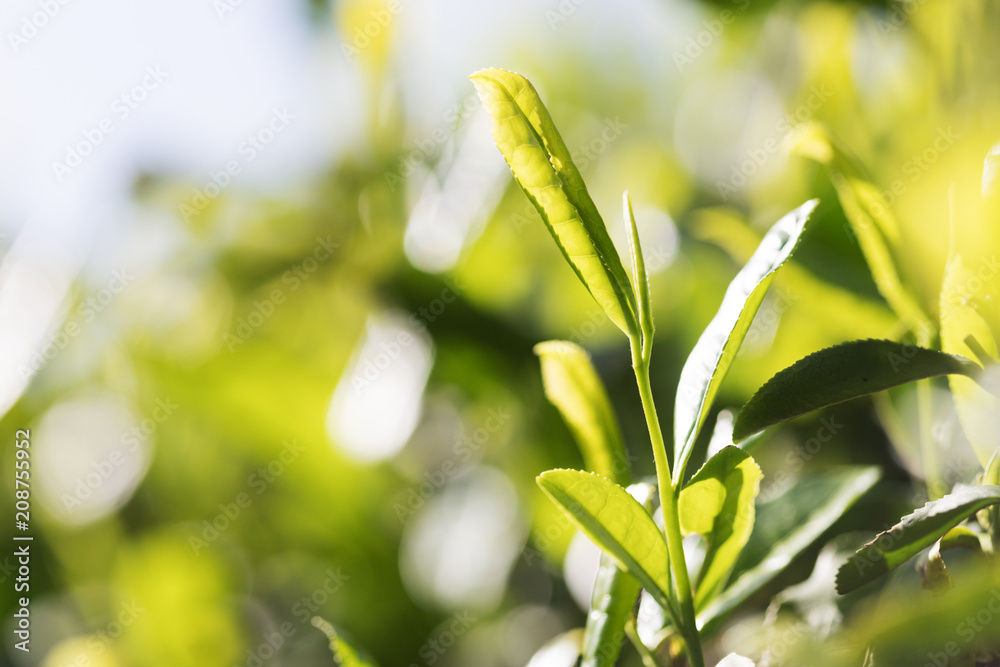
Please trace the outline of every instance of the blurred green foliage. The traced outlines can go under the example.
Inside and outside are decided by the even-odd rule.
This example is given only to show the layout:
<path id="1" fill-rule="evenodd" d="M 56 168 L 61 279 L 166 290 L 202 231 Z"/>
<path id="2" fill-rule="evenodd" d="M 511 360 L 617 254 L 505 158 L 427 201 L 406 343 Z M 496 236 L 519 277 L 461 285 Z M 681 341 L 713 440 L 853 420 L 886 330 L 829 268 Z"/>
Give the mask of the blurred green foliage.
<path id="1" fill-rule="evenodd" d="M 452 144 L 470 125 L 446 115 L 432 126 L 409 117 L 399 65 L 407 45 L 387 28 L 350 62 L 367 94 L 349 102 L 362 108 L 367 130 L 318 178 L 277 199 L 231 189 L 198 213 L 157 272 L 129 286 L 87 330 L 47 365 L 1 422 L 4 434 L 28 426 L 37 437 L 36 454 L 80 466 L 78 475 L 35 491 L 33 607 L 37 652 L 17 665 L 330 665 L 326 638 L 308 624 L 315 613 L 346 629 L 384 665 L 523 665 L 541 644 L 585 621 L 562 572 L 574 532 L 534 485 L 535 474 L 553 467 L 582 467 L 568 429 L 545 399 L 533 344 L 551 338 L 573 339 L 589 350 L 610 394 L 637 477 L 652 474 L 641 407 L 629 374 L 627 347 L 562 259 L 522 192 L 497 175 L 503 194 L 466 236 L 457 264 L 436 275 L 415 269 L 404 248 L 407 224 L 428 178 L 447 176 Z M 716 403 L 735 408 L 777 371 L 817 349 L 856 338 L 899 336 L 902 330 L 878 293 L 826 173 L 812 161 L 788 157 L 782 142 L 793 124 L 819 120 L 865 165 L 900 223 L 900 265 L 920 304 L 934 318 L 948 254 L 950 203 L 979 188 L 984 158 L 1000 136 L 1000 7 L 981 1 L 901 3 L 772 2 L 741 13 L 736 3 L 668 4 L 649 14 L 629 5 L 622 20 L 673 36 L 657 45 L 607 41 L 586 2 L 541 44 L 510 35 L 509 61 L 486 63 L 530 74 L 552 111 L 621 249 L 625 231 L 617 213 L 622 190 L 630 188 L 649 266 L 658 337 L 651 376 L 664 424 L 672 423 L 673 392 L 684 358 L 717 308 L 728 282 L 778 215 L 814 196 L 823 201 L 794 262 L 779 275 Z M 890 395 L 900 407 L 900 431 L 885 435 L 868 402 L 852 402 L 824 413 L 842 426 L 831 442 L 804 451 L 823 417 L 817 414 L 768 433 L 754 452 L 768 483 L 843 463 L 881 464 L 887 477 L 837 528 L 863 532 L 835 543 L 845 553 L 908 512 L 922 489 L 920 467 L 888 446 L 916 429 L 910 389 Z M 373 315 L 393 313 L 425 330 L 434 359 L 419 399 L 419 420 L 399 452 L 376 461 L 357 461 L 330 432 L 331 398 L 350 376 Z M 809 624 L 825 612 L 840 653 L 821 653 L 834 664 L 858 664 L 855 648 L 877 640 L 889 656 L 903 655 L 916 631 L 927 643 L 961 641 L 962 603 L 987 609 L 989 592 L 970 565 L 942 618 L 910 568 L 887 584 L 904 592 L 866 590 L 841 601 L 822 588 L 806 601 L 781 597 L 777 633 L 789 607 Z M 93 461 L 72 458 L 73 442 L 44 441 L 46 433 L 68 434 L 46 420 L 58 406 L 99 399 L 126 404 L 135 424 L 150 417 L 164 399 L 179 406 L 149 434 L 150 454 L 131 493 L 92 520 L 82 521 L 60 500 L 92 471 Z M 190 192 L 189 185 L 149 176 L 135 187 L 138 206 L 173 215 Z M 935 406 L 943 467 L 968 448 L 946 396 Z M 712 655 L 723 656 L 764 620 L 770 599 L 760 596 L 724 634 Z M 336 2 L 331 13 L 344 40 L 386 4 L 380 0 Z M 446 526 L 474 525 L 477 508 L 497 526 L 494 544 L 463 540 Z M 773 593 L 810 575 L 816 548 L 769 589 Z M 722 7 L 734 12 L 719 34 L 697 40 Z M 393 423 L 398 405 L 390 402 L 357 419 Z M 459 103 L 473 92 L 466 79 L 443 82 Z M 971 481 L 977 464 L 961 464 L 951 481 Z M 416 149 L 441 129 L 450 137 L 426 152 Z M 463 572 L 492 572 L 493 582 L 459 581 Z M 678 37 L 668 23 L 675 13 L 692 32 Z M 1 612 L 15 609 L 7 574 Z M 546 24 L 543 9 L 517 20 Z M 69 311 L 89 296 L 82 282 Z M 982 636 L 1000 636 L 991 616 Z M 10 544 L 11 522 L 3 523 L 0 538 Z"/>

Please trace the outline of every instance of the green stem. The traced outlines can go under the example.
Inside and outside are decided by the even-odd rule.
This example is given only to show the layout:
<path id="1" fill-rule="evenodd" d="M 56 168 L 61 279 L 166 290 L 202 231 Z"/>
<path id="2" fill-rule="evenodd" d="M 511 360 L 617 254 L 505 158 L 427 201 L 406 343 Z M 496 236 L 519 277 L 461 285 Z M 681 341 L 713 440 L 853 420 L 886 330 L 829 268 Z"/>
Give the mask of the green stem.
<path id="1" fill-rule="evenodd" d="M 683 638 L 692 667 L 704 667 L 704 659 L 696 622 L 690 582 L 684 553 L 678 512 L 677 489 L 673 486 L 662 433 L 657 416 L 649 379 L 649 349 L 645 346 L 640 352 L 633 343 L 633 366 L 652 444 L 670 564 L 674 576 L 676 593 L 680 606 L 680 633 Z"/>
<path id="2" fill-rule="evenodd" d="M 647 647 L 642 641 L 638 634 L 637 625 L 637 621 L 634 611 L 632 617 L 627 620 L 625 627 L 625 632 L 641 659 L 644 667 L 663 667 L 657 658 L 654 651 Z"/>

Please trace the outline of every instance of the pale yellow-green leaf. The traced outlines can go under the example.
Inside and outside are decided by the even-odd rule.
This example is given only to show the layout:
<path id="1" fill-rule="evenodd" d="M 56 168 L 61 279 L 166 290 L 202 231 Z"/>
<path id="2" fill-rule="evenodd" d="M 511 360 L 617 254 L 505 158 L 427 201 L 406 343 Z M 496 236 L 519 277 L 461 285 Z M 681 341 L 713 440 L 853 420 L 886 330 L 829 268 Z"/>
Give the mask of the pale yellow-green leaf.
<path id="1" fill-rule="evenodd" d="M 752 530 L 754 522 L 754 503 L 762 476 L 760 469 L 748 453 L 730 445 L 712 457 L 692 478 L 679 496 L 679 513 L 682 530 L 688 534 L 695 533 L 704 536 L 707 546 L 695 597 L 695 605 L 698 610 L 723 586 Z"/>
<path id="2" fill-rule="evenodd" d="M 493 137 L 519 185 L 539 212 L 567 260 L 594 298 L 613 322 L 628 335 L 636 338 L 640 335 L 635 297 L 627 274 L 603 221 L 549 113 L 531 83 L 521 75 L 501 69 L 484 69 L 470 76 L 491 119 Z"/>
<path id="3" fill-rule="evenodd" d="M 597 474 L 572 470 L 550 470 L 538 476 L 537 483 L 571 520 L 605 552 L 612 556 L 620 567 L 637 579 L 648 592 L 665 608 L 671 605 L 667 592 L 670 588 L 667 544 L 647 510 L 622 487 Z"/>
<path id="4" fill-rule="evenodd" d="M 630 469 L 617 422 L 604 387 L 585 350 L 570 341 L 548 341 L 536 345 L 534 349 L 540 359 L 545 396 L 559 411 L 577 442 L 588 470 L 601 474 L 619 484 L 627 484 L 630 480 Z"/>

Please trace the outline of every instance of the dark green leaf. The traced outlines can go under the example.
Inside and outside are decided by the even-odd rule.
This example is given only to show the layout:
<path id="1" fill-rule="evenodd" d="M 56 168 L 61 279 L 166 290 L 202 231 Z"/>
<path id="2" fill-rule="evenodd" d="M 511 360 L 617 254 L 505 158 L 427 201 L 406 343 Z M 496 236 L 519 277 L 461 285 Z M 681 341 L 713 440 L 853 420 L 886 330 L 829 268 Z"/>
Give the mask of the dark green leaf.
<path id="1" fill-rule="evenodd" d="M 969 360 L 956 356 L 890 341 L 870 339 L 850 342 L 822 350 L 806 357 L 778 373 L 760 388 L 744 406 L 736 418 L 733 436 L 736 442 L 770 426 L 824 407 L 921 379 L 950 374 L 975 375 L 980 368 Z"/>
<path id="2" fill-rule="evenodd" d="M 840 594 L 845 594 L 877 579 L 932 544 L 950 530 L 983 508 L 1000 502 L 1000 486 L 958 486 L 952 493 L 938 500 L 930 502 L 906 517 L 889 530 L 881 533 L 849 559 L 840 569 L 837 576 L 837 589 Z"/>

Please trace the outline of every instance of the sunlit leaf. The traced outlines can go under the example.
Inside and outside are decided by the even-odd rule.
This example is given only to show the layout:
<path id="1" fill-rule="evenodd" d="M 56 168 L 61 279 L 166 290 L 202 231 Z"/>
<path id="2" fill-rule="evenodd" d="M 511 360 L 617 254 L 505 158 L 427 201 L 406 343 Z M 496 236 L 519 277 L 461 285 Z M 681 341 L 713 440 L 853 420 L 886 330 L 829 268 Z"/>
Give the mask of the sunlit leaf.
<path id="1" fill-rule="evenodd" d="M 770 548 L 758 563 L 744 571 L 718 596 L 711 601 L 698 615 L 699 630 L 704 634 L 711 634 L 733 611 L 777 576 L 800 554 L 809 547 L 821 536 L 865 493 L 877 482 L 881 475 L 880 469 L 873 467 L 855 467 L 839 471 L 829 470 L 821 480 L 830 490 L 803 518 L 769 544 Z M 796 502 L 796 497 L 801 493 L 813 498 L 814 480 L 805 479 L 780 497 L 767 504 L 779 503 L 785 509 Z M 767 527 L 762 506 L 758 510 L 762 527 Z"/>
<path id="2" fill-rule="evenodd" d="M 942 349 L 947 352 L 978 357 L 984 355 L 989 358 L 980 361 L 988 363 L 998 358 L 998 345 L 990 326 L 980 313 L 998 291 L 989 283 L 1000 274 L 996 255 L 981 261 L 978 272 L 967 266 L 962 255 L 955 250 L 953 238 L 952 254 L 945 269 L 940 302 L 941 334 Z M 966 435 L 983 466 L 997 446 L 995 424 L 991 418 L 1000 407 L 996 399 L 968 377 L 949 378 L 957 414 Z M 981 276 L 988 276 L 990 280 L 983 280 Z"/>
<path id="3" fill-rule="evenodd" d="M 627 335 L 638 338 L 639 331 L 636 302 L 628 276 L 602 219 L 550 115 L 531 83 L 521 75 L 500 69 L 485 69 L 470 76 L 491 119 L 493 138 L 508 164 L 516 180 L 542 217 L 570 265 L 609 318 Z"/>
<path id="4" fill-rule="evenodd" d="M 862 548 L 841 567 L 837 576 L 837 589 L 840 594 L 845 594 L 877 579 L 932 544 L 950 530 L 981 509 L 1000 502 L 1000 486 L 958 486 L 952 493 L 938 500 L 930 502 L 904 518 L 892 528 L 879 534 L 876 538 Z"/>
<path id="5" fill-rule="evenodd" d="M 706 418 L 719 387 L 733 361 L 777 270 L 793 252 L 802 234 L 809 216 L 817 204 L 817 200 L 811 200 L 788 214 L 776 223 L 765 236 L 752 257 L 732 281 L 716 315 L 705 330 L 689 356 L 682 370 L 675 402 L 675 465 L 673 473 L 676 482 L 683 478 L 683 472 L 698 434 Z"/>
<path id="6" fill-rule="evenodd" d="M 542 490 L 553 499 L 569 518 L 604 551 L 613 557 L 620 566 L 634 577 L 665 607 L 671 605 L 666 593 L 670 586 L 667 545 L 649 513 L 626 490 L 607 479 L 596 474 L 572 470 L 551 470 L 538 476 L 537 481 Z"/>
<path id="7" fill-rule="evenodd" d="M 630 480 L 630 469 L 617 422 L 604 387 L 585 350 L 577 345 L 567 341 L 548 341 L 535 346 L 535 352 L 540 358 L 545 395 L 559 411 L 574 436 L 583 455 L 587 469 L 607 477 L 619 484 L 627 484 Z"/>
<path id="8" fill-rule="evenodd" d="M 377 667 L 377 663 L 361 649 L 354 646 L 343 637 L 342 633 L 338 631 L 328 622 L 320 617 L 312 617 L 312 625 L 326 634 L 336 663 L 342 667 Z"/>
<path id="9" fill-rule="evenodd" d="M 742 408 L 735 421 L 733 439 L 739 441 L 770 426 L 824 407 L 925 378 L 951 374 L 976 375 L 981 369 L 977 364 L 957 356 L 889 341 L 869 339 L 849 342 L 819 351 L 804 358 L 778 373 L 762 386 Z"/>
<path id="10" fill-rule="evenodd" d="M 692 478 L 679 496 L 679 513 L 682 530 L 686 533 L 696 533 L 705 536 L 707 547 L 695 596 L 695 607 L 700 610 L 724 583 L 753 529 L 754 517 L 754 503 L 762 476 L 760 469 L 748 453 L 730 445 L 710 459 Z"/>
<path id="11" fill-rule="evenodd" d="M 603 553 L 591 597 L 591 603 L 584 635 L 581 667 L 611 667 L 616 663 L 625 634 L 625 627 L 641 590 L 641 585 L 635 577 L 623 571 L 608 554 Z M 629 487 L 629 493 L 649 511 L 654 491 L 652 485 L 641 483 Z"/>
<path id="12" fill-rule="evenodd" d="M 833 139 L 827 129 L 819 123 L 811 122 L 797 127 L 789 139 L 792 153 L 807 157 L 823 164 L 827 167 L 846 217 L 859 244 L 879 291 L 899 317 L 911 327 L 921 333 L 921 343 L 929 344 L 933 326 L 918 301 L 902 282 L 890 250 L 899 243 L 899 226 L 880 190 L 871 181 L 860 164 L 846 149 Z"/>

